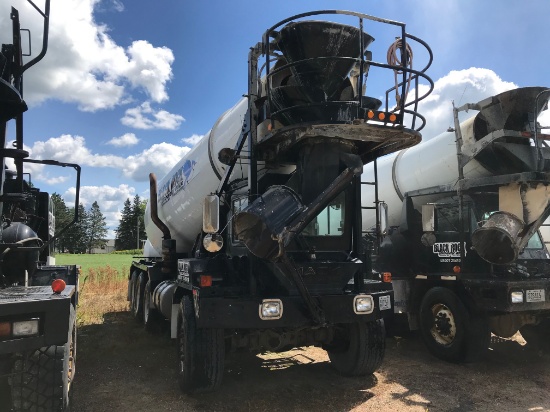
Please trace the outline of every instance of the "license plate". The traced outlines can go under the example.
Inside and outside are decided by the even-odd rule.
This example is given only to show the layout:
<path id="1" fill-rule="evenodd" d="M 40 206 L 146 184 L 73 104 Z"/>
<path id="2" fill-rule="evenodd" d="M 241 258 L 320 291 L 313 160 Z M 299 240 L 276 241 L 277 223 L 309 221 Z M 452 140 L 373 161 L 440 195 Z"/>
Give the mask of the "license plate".
<path id="1" fill-rule="evenodd" d="M 391 309 L 391 300 L 390 296 L 380 296 L 379 299 L 379 306 L 380 310 L 384 310 Z"/>
<path id="2" fill-rule="evenodd" d="M 526 302 L 544 302 L 545 300 L 545 290 L 543 289 L 538 289 L 534 290 L 527 290 L 526 293 Z"/>

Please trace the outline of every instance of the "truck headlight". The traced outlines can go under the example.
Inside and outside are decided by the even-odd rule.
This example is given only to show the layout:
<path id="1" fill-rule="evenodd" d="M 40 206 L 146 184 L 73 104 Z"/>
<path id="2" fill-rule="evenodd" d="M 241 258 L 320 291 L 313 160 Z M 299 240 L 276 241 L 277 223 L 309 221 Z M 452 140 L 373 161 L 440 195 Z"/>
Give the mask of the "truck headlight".
<path id="1" fill-rule="evenodd" d="M 267 300 L 263 300 L 259 307 L 259 315 L 262 320 L 266 320 L 279 319 L 282 317 L 283 309 L 283 305 L 281 300 L 277 299 L 271 299 Z"/>
<path id="2" fill-rule="evenodd" d="M 12 333 L 13 337 L 21 337 L 38 336 L 39 332 L 39 318 L 34 318 L 36 319 L 32 319 L 26 320 L 13 322 Z"/>
<path id="3" fill-rule="evenodd" d="M 374 308 L 374 301 L 371 295 L 359 295 L 354 298 L 353 304 L 354 312 L 357 314 L 369 314 L 373 312 Z"/>
<path id="4" fill-rule="evenodd" d="M 206 250 L 212 253 L 218 252 L 223 246 L 223 237 L 220 235 L 215 233 L 213 234 L 207 234 L 203 239 L 203 245 Z"/>
<path id="5" fill-rule="evenodd" d="M 524 300 L 523 293 L 522 291 L 512 291 L 510 297 L 511 295 L 511 303 L 523 303 Z"/>

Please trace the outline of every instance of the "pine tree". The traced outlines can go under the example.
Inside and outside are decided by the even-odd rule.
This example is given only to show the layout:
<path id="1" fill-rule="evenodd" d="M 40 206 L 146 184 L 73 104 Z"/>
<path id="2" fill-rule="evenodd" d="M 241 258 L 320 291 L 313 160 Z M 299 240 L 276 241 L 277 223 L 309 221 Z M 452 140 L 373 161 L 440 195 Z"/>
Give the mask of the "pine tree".
<path id="1" fill-rule="evenodd" d="M 140 249 L 141 247 L 141 241 L 145 240 L 146 236 L 144 224 L 144 214 L 146 205 L 146 201 L 140 199 L 139 195 L 136 195 L 133 200 L 132 209 L 132 221 L 136 226 L 134 232 L 133 230 L 134 235 L 133 237 L 135 248 Z M 136 237 L 135 233 L 139 233 L 140 234 Z"/>
<path id="2" fill-rule="evenodd" d="M 104 246 L 107 243 L 105 238 L 107 234 L 106 220 L 101 211 L 97 201 L 94 201 L 87 215 L 86 240 L 88 253 L 91 253 L 92 249 L 98 247 Z"/>
<path id="3" fill-rule="evenodd" d="M 132 230 L 135 227 L 132 223 L 132 205 L 129 198 L 124 202 L 123 209 L 121 213 L 121 217 L 118 228 L 116 229 L 115 248 L 117 250 L 126 250 L 135 248 L 135 238 L 133 243 L 132 241 L 133 237 Z"/>
<path id="4" fill-rule="evenodd" d="M 144 214 L 146 205 L 146 201 L 142 200 L 139 195 L 135 195 L 132 203 L 129 198 L 125 201 L 118 227 L 116 230 L 115 246 L 116 250 L 125 250 L 141 248 L 141 241 L 146 240 L 146 234 L 144 224 Z"/>
<path id="5" fill-rule="evenodd" d="M 68 229 L 64 237 L 64 247 L 70 253 L 85 253 L 87 248 L 87 239 L 88 215 L 83 205 L 79 204 L 78 206 L 79 220 Z M 69 209 L 71 215 L 74 215 L 74 208 Z"/>
<path id="6" fill-rule="evenodd" d="M 55 235 L 57 236 L 61 230 L 65 228 L 73 219 L 73 215 L 70 210 L 66 205 L 62 197 L 58 194 L 54 192 L 51 196 L 51 199 L 54 205 L 55 227 Z M 63 235 L 56 240 L 56 250 L 63 252 L 66 248 L 66 237 L 67 236 Z"/>

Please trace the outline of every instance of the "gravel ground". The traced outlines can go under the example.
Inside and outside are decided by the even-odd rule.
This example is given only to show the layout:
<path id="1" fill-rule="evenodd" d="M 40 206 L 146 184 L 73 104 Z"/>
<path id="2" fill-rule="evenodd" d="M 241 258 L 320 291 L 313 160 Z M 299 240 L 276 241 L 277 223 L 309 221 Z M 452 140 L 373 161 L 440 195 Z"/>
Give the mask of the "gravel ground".
<path id="1" fill-rule="evenodd" d="M 94 412 L 107 411 L 371 411 L 550 411 L 550 356 L 537 353 L 520 344 L 521 339 L 494 342 L 484 361 L 474 364 L 461 365 L 446 363 L 430 356 L 417 336 L 402 338 L 388 338 L 386 357 L 380 370 L 370 377 L 356 378 L 341 377 L 331 368 L 325 351 L 313 347 L 301 348 L 282 353 L 257 356 L 246 354 L 230 354 L 226 361 L 224 383 L 219 392 L 192 396 L 182 395 L 178 388 L 175 370 L 177 349 L 167 336 L 154 336 L 146 332 L 133 320 L 128 312 L 108 313 L 103 324 L 80 327 L 78 345 L 77 376 L 74 385 L 72 411 Z"/>

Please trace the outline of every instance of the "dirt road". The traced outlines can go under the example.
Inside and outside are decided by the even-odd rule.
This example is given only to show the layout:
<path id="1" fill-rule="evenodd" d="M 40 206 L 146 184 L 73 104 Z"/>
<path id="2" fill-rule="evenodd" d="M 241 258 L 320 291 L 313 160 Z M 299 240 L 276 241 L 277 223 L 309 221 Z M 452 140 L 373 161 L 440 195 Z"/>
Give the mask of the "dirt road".
<path id="1" fill-rule="evenodd" d="M 271 354 L 258 357 L 246 354 L 230 354 L 226 362 L 224 384 L 219 392 L 194 396 L 181 395 L 175 374 L 176 348 L 167 336 L 153 336 L 144 331 L 130 316 L 128 312 L 106 314 L 105 324 L 85 326 L 79 329 L 77 373 L 73 396 L 73 411 L 95 412 L 106 411 L 400 411 L 550 411 L 550 356 L 534 353 L 513 340 L 494 343 L 486 358 L 480 364 L 458 365 L 442 362 L 429 355 L 418 337 L 388 338 L 386 357 L 381 369 L 372 378 L 344 378 L 333 371 L 324 351 L 316 348 L 303 348 L 279 354 Z"/>

